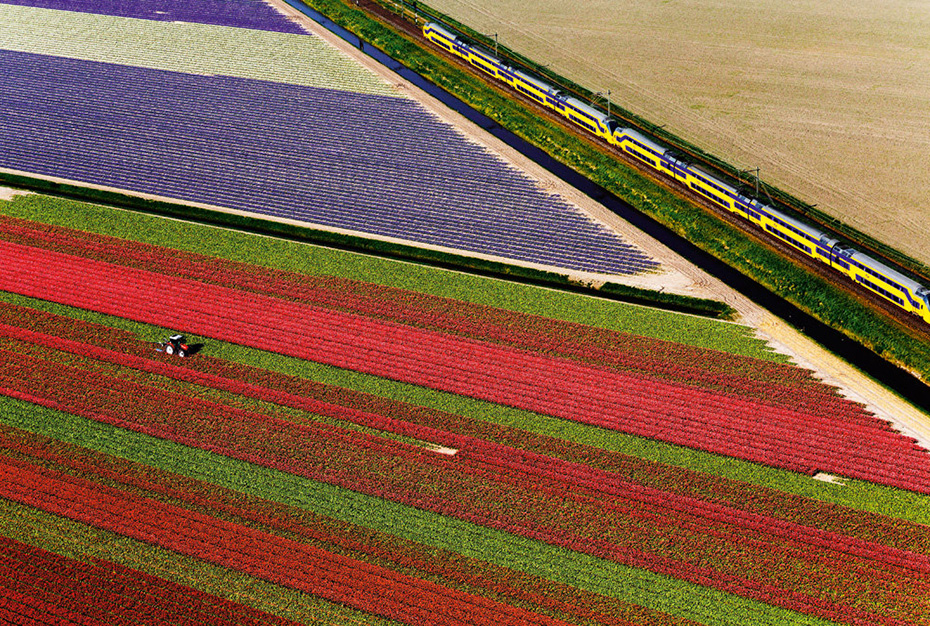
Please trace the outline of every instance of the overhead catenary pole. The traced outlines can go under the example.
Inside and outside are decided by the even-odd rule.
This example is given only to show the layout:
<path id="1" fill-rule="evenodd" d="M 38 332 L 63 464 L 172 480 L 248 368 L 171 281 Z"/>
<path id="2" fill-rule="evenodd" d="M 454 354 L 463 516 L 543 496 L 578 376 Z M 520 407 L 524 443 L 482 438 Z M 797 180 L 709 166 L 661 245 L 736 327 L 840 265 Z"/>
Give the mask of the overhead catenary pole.
<path id="1" fill-rule="evenodd" d="M 608 88 L 606 92 L 607 110 L 607 116 L 610 117 L 611 105 L 610 96 L 611 92 Z M 596 92 L 595 96 L 605 97 L 603 92 Z M 591 101 L 594 103 L 594 100 Z"/>
<path id="2" fill-rule="evenodd" d="M 746 173 L 755 172 L 755 195 L 758 199 L 760 188 L 760 183 L 759 178 L 760 168 L 758 167 L 756 168 L 751 168 L 741 171 L 740 173 Z"/>

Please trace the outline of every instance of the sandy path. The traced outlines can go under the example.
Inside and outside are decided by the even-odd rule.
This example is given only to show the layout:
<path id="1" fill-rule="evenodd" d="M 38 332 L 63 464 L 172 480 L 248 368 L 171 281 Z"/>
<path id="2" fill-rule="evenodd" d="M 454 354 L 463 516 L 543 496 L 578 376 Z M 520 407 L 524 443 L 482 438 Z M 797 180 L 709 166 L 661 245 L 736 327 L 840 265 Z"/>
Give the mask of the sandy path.
<path id="1" fill-rule="evenodd" d="M 0 186 L 0 200 L 12 200 L 15 195 L 26 195 L 32 192 L 5 187 Z"/>

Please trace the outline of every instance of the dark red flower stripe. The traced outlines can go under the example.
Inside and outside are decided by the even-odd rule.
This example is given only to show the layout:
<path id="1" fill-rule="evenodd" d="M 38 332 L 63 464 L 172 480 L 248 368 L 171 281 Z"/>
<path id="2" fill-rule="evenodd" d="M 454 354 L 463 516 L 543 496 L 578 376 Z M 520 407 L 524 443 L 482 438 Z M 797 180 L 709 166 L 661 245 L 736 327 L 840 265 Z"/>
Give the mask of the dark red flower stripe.
<path id="1" fill-rule="evenodd" d="M 122 265 L 298 300 L 438 330 L 584 360 L 596 364 L 616 366 L 728 390 L 738 390 L 756 397 L 774 401 L 832 403 L 838 399 L 835 390 L 814 380 L 806 370 L 758 360 L 554 320 L 397 289 L 331 277 L 309 277 L 92 234 L 0 217 L 0 234 L 9 240 Z"/>
<path id="2" fill-rule="evenodd" d="M 16 591 L 12 589 L 2 588 L 0 592 L 0 618 L 6 619 L 11 624 L 19 624 L 24 626 L 39 625 L 70 626 L 109 626 L 108 622 L 100 622 L 60 607 L 54 603 L 45 601 Z"/>
<path id="3" fill-rule="evenodd" d="M 930 491 L 927 453 L 851 403 L 845 415 L 827 416 L 787 410 L 694 389 L 516 350 L 219 287 L 4 243 L 0 245 L 0 255 L 4 260 L 1 288 L 249 345 L 506 404 L 799 471 L 823 470 L 925 492 Z"/>
<path id="4" fill-rule="evenodd" d="M 470 504 L 454 500 L 457 494 L 473 492 L 476 486 L 468 476 L 475 468 L 388 441 L 381 441 L 356 433 L 342 434 L 328 428 L 324 434 L 327 462 L 314 469 L 310 430 L 304 426 L 289 426 L 296 433 L 283 439 L 279 429 L 289 425 L 279 423 L 269 432 L 267 419 L 255 414 L 239 427 L 201 433 L 193 422 L 202 416 L 208 427 L 216 421 L 208 412 L 209 403 L 191 401 L 199 408 L 192 414 L 175 410 L 177 399 L 158 391 L 144 406 L 164 405 L 177 422 L 140 430 L 244 459 L 456 517 L 651 570 L 789 608 L 855 624 L 898 623 L 765 583 L 767 572 L 755 573 L 762 579 L 753 580 L 647 553 L 629 545 L 621 546 L 594 536 L 580 536 L 545 515 L 548 499 L 541 503 L 532 501 L 543 493 L 554 501 L 573 501 L 587 505 L 586 519 L 617 519 L 617 515 L 639 515 L 641 521 L 659 522 L 660 532 L 667 533 L 677 526 L 685 530 L 684 536 L 697 531 L 708 541 L 725 546 L 739 544 L 756 552 L 763 561 L 771 555 L 768 541 L 789 546 L 781 554 L 846 571 L 846 576 L 888 579 L 896 588 L 908 584 L 909 571 L 930 572 L 928 558 L 788 524 L 780 524 L 773 537 L 767 530 L 764 521 L 723 507 L 678 496 L 676 505 L 674 496 L 646 489 L 646 498 L 635 485 L 574 481 L 563 485 L 566 475 L 591 471 L 583 466 L 562 468 L 562 473 L 544 478 L 513 475 L 513 465 L 491 475 L 493 479 L 517 492 L 513 503 L 532 510 L 517 521 L 483 507 L 484 500 Z M 403 474 L 393 480 L 376 470 L 381 466 L 374 454 L 386 454 L 392 467 L 404 456 L 418 469 L 433 464 L 443 471 L 413 478 Z M 67 386 L 67 380 L 84 380 L 116 390 L 120 383 L 62 371 L 60 384 L 49 369 L 35 377 L 56 389 Z M 426 484 L 430 476 L 443 476 L 442 498 L 424 498 L 416 486 Z M 878 559 L 875 563 L 852 560 L 846 552 L 859 553 L 863 559 Z M 300 459 L 275 452 L 301 448 Z M 512 453 L 502 449 L 497 467 Z M 261 438 L 249 433 L 251 423 L 262 433 Z M 340 471 L 327 469 L 335 458 Z M 261 439 L 263 450 L 248 443 Z M 533 511 L 543 516 L 536 524 Z M 141 429 L 137 424 L 124 423 L 130 428 Z M 76 389 L 78 397 L 87 390 Z M 125 408 L 125 401 L 113 404 Z M 636 513 L 645 509 L 654 513 Z"/>
<path id="5" fill-rule="evenodd" d="M 174 368 L 179 374 L 160 372 L 180 380 L 185 380 L 182 374 L 193 370 L 252 385 L 259 389 L 271 389 L 302 398 L 317 399 L 328 404 L 361 408 L 371 414 L 388 416 L 446 432 L 454 432 L 483 440 L 496 441 L 513 447 L 591 464 L 625 474 L 678 493 L 712 492 L 714 498 L 725 498 L 730 505 L 742 508 L 757 508 L 764 502 L 769 504 L 761 509 L 766 515 L 779 515 L 812 526 L 839 528 L 870 540 L 879 536 L 883 542 L 896 538 L 904 539 L 900 521 L 894 523 L 894 531 L 886 528 L 890 520 L 844 509 L 765 489 L 630 457 L 461 416 L 413 406 L 383 398 L 239 364 L 233 364 L 201 354 Z M 113 354 L 140 356 L 147 362 L 153 356 L 151 344 L 137 340 L 131 333 L 0 302 L 0 320 L 39 332 L 74 341 L 73 346 L 108 346 Z M 922 531 L 915 527 L 907 529 L 908 545 L 926 546 Z M 155 354 L 156 359 L 170 365 L 176 361 Z M 415 437 L 439 443 L 443 440 L 409 433 Z M 110 360 L 99 353 L 89 353 L 103 360 Z M 863 524 L 865 518 L 872 518 L 868 524 Z"/>
<path id="6" fill-rule="evenodd" d="M 143 345 L 150 350 L 153 344 L 140 342 L 136 334 L 129 331 L 87 322 L 5 302 L 0 302 L 0 322 L 10 325 L 84 343 L 93 343 L 121 350 L 137 350 Z"/>
<path id="7" fill-rule="evenodd" d="M 447 588 L 273 535 L 145 498 L 138 497 L 88 481 L 3 457 L 0 461 L 0 496 L 84 523 L 156 545 L 370 612 L 417 625 L 447 625 L 458 624 L 495 626 L 533 624 L 557 625 L 563 622 Z"/>
<path id="8" fill-rule="evenodd" d="M 101 478 L 141 489 L 146 493 L 173 498 L 189 504 L 259 523 L 266 527 L 287 531 L 318 542 L 388 560 L 407 570 L 414 569 L 527 602 L 607 626 L 634 626 L 623 614 L 650 615 L 664 623 L 683 624 L 688 621 L 548 581 L 481 562 L 479 571 L 463 564 L 471 560 L 456 554 L 430 548 L 425 550 L 418 544 L 393 537 L 388 541 L 379 541 L 377 531 L 355 528 L 341 532 L 336 527 L 350 525 L 333 521 L 307 525 L 307 511 L 247 496 L 192 479 L 186 479 L 115 457 L 86 450 L 13 429 L 0 427 L 0 446 L 9 454 L 21 455 L 41 462 L 51 461 L 54 465 L 93 479 Z M 601 603 L 610 605 L 611 614 L 599 610 Z M 525 580 L 526 588 L 519 587 L 519 580 Z M 572 601 L 559 600 L 560 595 Z"/>
<path id="9" fill-rule="evenodd" d="M 65 609 L 80 617 L 80 621 L 113 626 L 129 626 L 142 623 L 174 623 L 180 626 L 197 626 L 197 622 L 184 615 L 162 610 L 151 602 L 123 604 L 127 599 L 119 594 L 111 593 L 104 589 L 89 588 L 79 580 L 63 579 L 56 576 L 43 575 L 28 563 L 13 569 L 18 563 L 0 564 L 0 585 L 30 598 Z"/>
<path id="10" fill-rule="evenodd" d="M 293 622 L 222 598 L 114 563 L 94 559 L 89 563 L 68 558 L 0 535 L 0 585 L 26 596 L 45 599 L 59 607 L 113 626 L 120 624 L 145 625 L 188 624 L 192 626 L 253 625 L 274 625 L 285 626 Z"/>
<path id="11" fill-rule="evenodd" d="M 357 318 L 353 318 L 348 320 L 349 322 L 353 322 L 357 324 L 359 323 Z M 646 384 L 650 384 L 648 380 L 644 381 L 640 381 L 645 383 Z M 767 407 L 759 407 L 764 410 L 765 409 L 769 407 Z M 338 340 L 339 338 L 337 335 L 336 339 Z M 345 340 L 343 337 L 343 341 Z M 382 340 L 382 344 L 384 343 Z M 432 338 L 435 339 L 435 337 Z M 351 341 L 351 336 L 350 339 Z"/>

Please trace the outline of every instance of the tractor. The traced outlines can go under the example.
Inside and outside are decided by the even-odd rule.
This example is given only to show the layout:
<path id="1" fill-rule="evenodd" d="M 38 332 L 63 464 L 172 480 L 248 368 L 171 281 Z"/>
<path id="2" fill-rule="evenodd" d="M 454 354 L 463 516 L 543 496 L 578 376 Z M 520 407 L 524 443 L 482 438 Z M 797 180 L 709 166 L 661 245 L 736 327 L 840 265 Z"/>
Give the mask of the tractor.
<path id="1" fill-rule="evenodd" d="M 186 338 L 182 335 L 173 335 L 158 345 L 157 351 L 162 351 L 169 355 L 173 355 L 176 354 L 181 357 L 186 357 L 190 352 L 190 348 L 186 342 Z"/>

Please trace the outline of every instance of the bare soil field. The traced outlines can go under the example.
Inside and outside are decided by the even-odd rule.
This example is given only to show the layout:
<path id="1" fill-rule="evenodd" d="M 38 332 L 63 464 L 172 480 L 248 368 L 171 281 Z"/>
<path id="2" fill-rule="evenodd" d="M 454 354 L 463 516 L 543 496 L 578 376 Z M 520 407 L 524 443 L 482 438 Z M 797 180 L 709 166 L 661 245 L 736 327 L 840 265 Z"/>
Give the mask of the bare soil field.
<path id="1" fill-rule="evenodd" d="M 744 169 L 760 167 L 763 179 L 926 264 L 930 262 L 930 157 L 930 5 L 922 0 L 825 0 L 585 0 L 569 3 L 558 0 L 484 2 L 480 0 L 430 0 L 429 5 L 486 34 L 497 33 L 500 42 L 595 91 L 611 91 L 611 100 Z"/>

